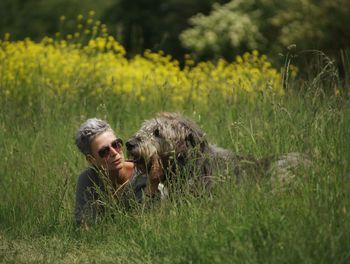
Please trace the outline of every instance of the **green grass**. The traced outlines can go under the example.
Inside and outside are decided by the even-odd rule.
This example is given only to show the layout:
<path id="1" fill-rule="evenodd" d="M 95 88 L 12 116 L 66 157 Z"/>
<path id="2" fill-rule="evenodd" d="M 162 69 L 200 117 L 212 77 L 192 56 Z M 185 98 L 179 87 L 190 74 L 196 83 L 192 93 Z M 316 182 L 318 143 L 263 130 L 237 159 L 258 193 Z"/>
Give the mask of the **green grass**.
<path id="1" fill-rule="evenodd" d="M 254 104 L 243 98 L 234 103 L 228 103 L 214 95 L 207 106 L 190 104 L 181 109 L 160 99 L 141 106 L 131 98 L 107 98 L 103 101 L 51 101 L 41 98 L 32 106 L 1 100 L 0 129 L 0 262 L 11 263 L 217 263 L 348 263 L 350 258 L 350 101 L 345 97 L 325 96 L 316 92 L 311 85 L 305 85 L 308 90 L 301 92 L 290 92 L 283 98 L 259 98 Z M 313 159 L 313 166 L 308 171 L 299 171 L 295 183 L 283 190 L 275 190 L 266 180 L 257 184 L 251 183 L 238 187 L 229 183 L 217 186 L 212 195 L 197 198 L 186 194 L 173 201 L 167 201 L 149 208 L 140 207 L 128 212 L 116 211 L 114 219 L 106 218 L 102 223 L 87 230 L 76 229 L 73 223 L 74 193 L 77 176 L 86 164 L 74 145 L 74 132 L 87 117 L 97 116 L 108 120 L 124 140 L 136 131 L 143 120 L 162 110 L 180 111 L 197 121 L 207 134 L 210 141 L 241 154 L 252 154 L 258 157 L 294 151 L 307 152 Z"/>

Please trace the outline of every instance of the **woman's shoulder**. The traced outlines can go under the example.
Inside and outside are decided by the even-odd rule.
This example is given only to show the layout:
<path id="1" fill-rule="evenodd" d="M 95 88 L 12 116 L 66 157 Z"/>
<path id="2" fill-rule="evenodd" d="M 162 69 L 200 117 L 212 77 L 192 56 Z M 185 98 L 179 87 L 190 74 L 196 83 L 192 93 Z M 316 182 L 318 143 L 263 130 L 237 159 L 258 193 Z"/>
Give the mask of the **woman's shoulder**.
<path id="1" fill-rule="evenodd" d="M 95 168 L 91 166 L 87 166 L 79 175 L 78 180 L 78 184 L 86 185 L 90 185 L 95 183 L 95 184 L 99 182 L 98 172 L 97 172 L 96 168 Z"/>

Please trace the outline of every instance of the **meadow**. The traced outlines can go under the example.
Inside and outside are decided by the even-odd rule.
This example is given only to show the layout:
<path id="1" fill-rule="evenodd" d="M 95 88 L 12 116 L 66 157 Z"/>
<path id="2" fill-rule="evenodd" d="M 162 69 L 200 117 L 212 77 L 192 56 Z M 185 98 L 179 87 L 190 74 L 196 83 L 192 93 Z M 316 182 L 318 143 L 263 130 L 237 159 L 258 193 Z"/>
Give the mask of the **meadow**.
<path id="1" fill-rule="evenodd" d="M 0 42 L 0 186 L 0 262 L 7 263 L 297 263 L 348 263 L 350 259 L 350 115 L 349 86 L 338 77 L 335 69 L 329 62 L 315 63 L 308 69 L 298 69 L 286 63 L 285 70 L 275 69 L 267 57 L 255 51 L 239 56 L 232 62 L 223 61 L 195 63 L 188 55 L 183 68 L 167 54 L 147 52 L 132 59 L 126 58 L 124 49 L 111 36 L 102 35 L 86 41 L 79 32 L 61 39 L 44 38 L 39 44 L 28 40 L 12 42 L 8 36 Z M 212 193 L 199 198 L 185 192 L 174 199 L 149 206 L 141 205 L 130 211 L 114 209 L 114 218 L 107 217 L 100 223 L 87 229 L 76 228 L 73 218 L 75 184 L 80 171 L 86 166 L 86 162 L 74 145 L 74 134 L 79 125 L 91 116 L 106 119 L 123 139 L 130 137 L 139 127 L 142 121 L 161 111 L 178 111 L 198 122 L 213 143 L 241 154 L 251 154 L 257 157 L 294 151 L 307 153 L 312 159 L 312 168 L 295 172 L 297 176 L 291 184 L 278 188 L 267 179 L 238 186 L 225 182 L 218 184 Z"/>

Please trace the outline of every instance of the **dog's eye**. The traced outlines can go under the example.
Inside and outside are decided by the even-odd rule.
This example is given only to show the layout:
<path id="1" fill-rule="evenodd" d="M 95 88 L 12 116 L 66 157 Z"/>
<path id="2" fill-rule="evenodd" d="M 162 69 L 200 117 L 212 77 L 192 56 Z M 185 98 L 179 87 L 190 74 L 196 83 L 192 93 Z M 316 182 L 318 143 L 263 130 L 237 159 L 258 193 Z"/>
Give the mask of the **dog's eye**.
<path id="1" fill-rule="evenodd" d="M 160 132 L 159 128 L 157 128 L 153 131 L 153 135 L 156 137 L 160 137 Z"/>

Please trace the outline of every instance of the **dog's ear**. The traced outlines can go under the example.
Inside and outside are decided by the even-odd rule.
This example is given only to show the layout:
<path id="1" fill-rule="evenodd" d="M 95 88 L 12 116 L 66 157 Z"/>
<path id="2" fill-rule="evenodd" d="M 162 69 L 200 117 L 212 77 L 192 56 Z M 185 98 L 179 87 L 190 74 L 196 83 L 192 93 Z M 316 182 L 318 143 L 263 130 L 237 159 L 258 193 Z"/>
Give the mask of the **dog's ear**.
<path id="1" fill-rule="evenodd" d="M 202 144 L 205 140 L 205 136 L 201 134 L 196 133 L 195 131 L 191 131 L 186 137 L 186 142 L 187 142 L 193 147 L 198 146 L 196 145 Z"/>
<path id="2" fill-rule="evenodd" d="M 187 135 L 186 140 L 186 145 L 201 151 L 202 152 L 204 152 L 208 145 L 208 143 L 205 137 L 205 134 L 198 135 L 196 132 L 191 132 Z"/>
<path id="3" fill-rule="evenodd" d="M 198 143 L 195 139 L 195 137 L 194 137 L 192 132 L 188 134 L 186 138 L 186 142 L 187 142 L 193 147 L 195 147 Z"/>
<path id="4" fill-rule="evenodd" d="M 186 118 L 183 117 L 178 120 L 178 125 L 183 128 L 184 134 L 184 138 L 187 146 L 190 146 L 195 147 L 202 143 L 202 142 L 206 140 L 205 135 L 194 122 Z"/>

